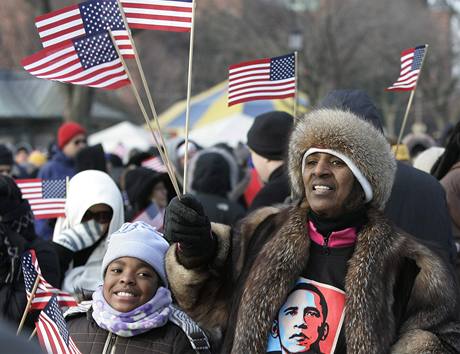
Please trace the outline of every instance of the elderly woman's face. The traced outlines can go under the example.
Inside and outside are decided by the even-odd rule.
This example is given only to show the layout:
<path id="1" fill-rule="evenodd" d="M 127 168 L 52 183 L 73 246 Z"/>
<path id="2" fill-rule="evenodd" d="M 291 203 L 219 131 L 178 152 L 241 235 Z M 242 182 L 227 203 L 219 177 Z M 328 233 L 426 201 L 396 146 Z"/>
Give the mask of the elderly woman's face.
<path id="1" fill-rule="evenodd" d="M 344 211 L 344 205 L 353 188 L 355 177 L 349 168 L 342 160 L 335 156 L 325 153 L 315 153 L 310 155 L 306 158 L 305 167 L 303 173 L 303 179 L 307 201 L 314 212 L 325 217 L 334 218 L 340 216 Z"/>
<path id="2" fill-rule="evenodd" d="M 157 274 L 150 265 L 134 257 L 121 257 L 110 263 L 105 274 L 103 288 L 103 293 L 105 300 L 109 303 L 111 307 L 120 312 L 128 312 L 144 304 L 152 299 L 158 288 L 159 284 L 159 279 Z"/>

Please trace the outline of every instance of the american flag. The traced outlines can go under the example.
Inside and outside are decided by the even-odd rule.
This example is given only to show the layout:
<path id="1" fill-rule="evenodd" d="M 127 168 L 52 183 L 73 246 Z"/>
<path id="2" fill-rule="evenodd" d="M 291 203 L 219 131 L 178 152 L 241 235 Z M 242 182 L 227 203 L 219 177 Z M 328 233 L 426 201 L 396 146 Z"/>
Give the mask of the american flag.
<path id="1" fill-rule="evenodd" d="M 164 214 L 165 210 L 159 210 L 157 206 L 152 202 L 148 207 L 136 216 L 133 218 L 132 222 L 142 221 L 156 228 L 159 232 L 163 232 L 164 218 Z"/>
<path id="2" fill-rule="evenodd" d="M 32 179 L 17 179 L 15 181 L 21 191 L 23 198 L 28 200 L 35 218 L 40 219 L 55 218 L 65 216 L 66 186 L 66 179 L 56 180 Z"/>
<path id="3" fill-rule="evenodd" d="M 22 64 L 27 72 L 39 78 L 99 88 L 110 89 L 117 89 L 130 83 L 127 74 L 112 42 L 109 34 L 106 32 L 91 36 L 70 40 L 64 43 L 53 52 L 45 49 L 22 60 Z"/>
<path id="4" fill-rule="evenodd" d="M 41 312 L 36 323 L 37 335 L 42 349 L 51 354 L 81 354 L 81 353 L 71 338 L 62 312 L 57 301 L 56 296 L 52 296 L 45 308 Z"/>
<path id="5" fill-rule="evenodd" d="M 295 66 L 295 58 L 293 54 L 283 56 L 249 61 L 229 66 L 228 98 L 228 107 L 240 103 L 254 100 L 275 99 L 294 97 L 296 89 Z"/>
<path id="6" fill-rule="evenodd" d="M 130 28 L 179 32 L 191 32 L 192 18 L 193 0 L 120 0 Z"/>
<path id="7" fill-rule="evenodd" d="M 77 303 L 73 297 L 68 293 L 55 288 L 44 279 L 40 269 L 36 255 L 34 250 L 27 250 L 22 257 L 22 267 L 26 292 L 27 298 L 29 299 L 31 295 L 35 281 L 39 276 L 39 283 L 34 297 L 31 303 L 31 309 L 43 309 L 50 300 L 52 296 L 56 296 L 58 302 L 60 306 L 77 306 Z"/>
<path id="8" fill-rule="evenodd" d="M 154 156 L 156 157 L 149 158 L 145 160 L 141 163 L 141 166 L 144 167 L 151 169 L 157 172 L 163 173 L 167 172 L 167 168 L 166 167 L 159 156 Z"/>
<path id="9" fill-rule="evenodd" d="M 422 45 L 414 48 L 407 49 L 401 53 L 401 67 L 399 76 L 396 82 L 391 86 L 385 89 L 388 91 L 410 91 L 414 89 L 417 83 L 423 60 L 426 50 L 427 45 Z"/>
<path id="10" fill-rule="evenodd" d="M 114 35 L 115 40 L 124 58 L 129 59 L 134 57 L 134 52 L 116 0 L 89 0 L 76 5 L 69 6 L 37 17 L 35 23 L 40 37 L 42 41 L 43 47 L 51 49 L 71 39 L 87 35 L 93 35 L 110 29 Z"/>

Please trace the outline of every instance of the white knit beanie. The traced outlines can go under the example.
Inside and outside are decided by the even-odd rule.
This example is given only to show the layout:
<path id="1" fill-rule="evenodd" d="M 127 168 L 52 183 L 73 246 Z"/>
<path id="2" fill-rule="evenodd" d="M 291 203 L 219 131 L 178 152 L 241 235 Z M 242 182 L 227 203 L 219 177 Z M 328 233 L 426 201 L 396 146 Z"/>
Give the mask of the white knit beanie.
<path id="1" fill-rule="evenodd" d="M 157 230 L 144 222 L 139 221 L 132 223 L 124 223 L 119 230 L 110 235 L 107 251 L 103 259 L 102 266 L 102 274 L 103 278 L 109 264 L 116 259 L 123 257 L 134 257 L 143 261 L 152 266 L 163 282 L 165 287 L 168 287 L 168 283 L 165 270 L 165 256 L 169 247 L 168 243 Z"/>

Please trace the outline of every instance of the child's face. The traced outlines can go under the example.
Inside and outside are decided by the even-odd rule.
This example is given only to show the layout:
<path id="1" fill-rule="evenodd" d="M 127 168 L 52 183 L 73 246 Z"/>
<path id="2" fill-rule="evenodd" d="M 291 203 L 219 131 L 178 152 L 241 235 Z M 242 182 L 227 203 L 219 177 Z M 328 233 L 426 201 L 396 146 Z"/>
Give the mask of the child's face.
<path id="1" fill-rule="evenodd" d="M 157 274 L 150 265 L 134 257 L 121 257 L 111 262 L 107 268 L 104 280 L 103 289 L 103 293 L 104 297 L 111 307 L 120 312 L 128 312 L 148 302 L 155 294 L 159 286 L 159 278 Z"/>

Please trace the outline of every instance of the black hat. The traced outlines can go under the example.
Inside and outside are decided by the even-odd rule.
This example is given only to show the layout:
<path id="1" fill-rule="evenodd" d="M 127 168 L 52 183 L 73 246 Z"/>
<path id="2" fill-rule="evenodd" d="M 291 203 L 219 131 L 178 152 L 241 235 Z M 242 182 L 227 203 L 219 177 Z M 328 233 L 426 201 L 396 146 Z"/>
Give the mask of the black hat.
<path id="1" fill-rule="evenodd" d="M 283 160 L 286 155 L 289 138 L 293 125 L 293 117 L 289 113 L 278 111 L 267 112 L 256 117 L 253 124 L 247 134 L 247 144 L 250 148 L 252 150 L 261 156 L 271 160 Z"/>
<path id="2" fill-rule="evenodd" d="M 372 100 L 365 91 L 358 89 L 342 89 L 340 90 L 333 90 L 329 92 L 319 104 L 319 108 L 336 108 L 344 110 L 348 110 L 356 115 L 372 124 L 376 128 L 383 133 L 382 120 L 377 108 Z"/>
<path id="3" fill-rule="evenodd" d="M 166 173 L 160 173 L 144 167 L 139 167 L 128 171 L 125 176 L 125 190 L 129 200 L 130 204 L 138 210 L 144 210 L 149 204 L 153 187 L 158 183 L 162 181 L 164 182 L 166 177 Z"/>
<path id="4" fill-rule="evenodd" d="M 1 144 L 0 145 L 0 165 L 13 165 L 13 157 L 12 153 L 5 145 Z"/>

